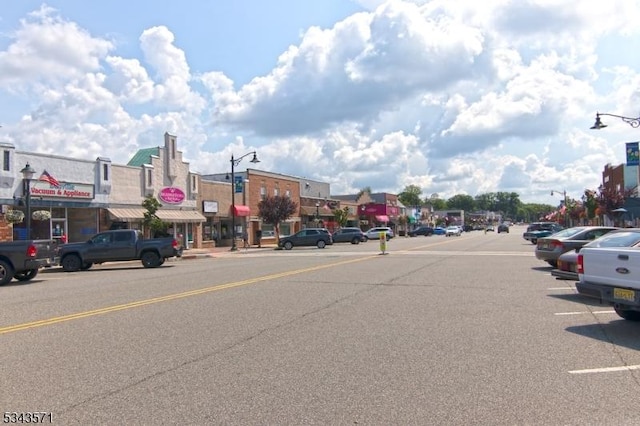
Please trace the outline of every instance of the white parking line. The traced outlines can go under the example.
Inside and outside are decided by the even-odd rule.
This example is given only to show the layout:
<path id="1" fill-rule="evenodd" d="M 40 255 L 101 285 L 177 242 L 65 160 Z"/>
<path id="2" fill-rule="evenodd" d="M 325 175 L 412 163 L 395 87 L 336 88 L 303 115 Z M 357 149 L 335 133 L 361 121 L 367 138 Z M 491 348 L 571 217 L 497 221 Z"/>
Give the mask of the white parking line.
<path id="1" fill-rule="evenodd" d="M 569 371 L 570 374 L 580 374 L 601 373 L 636 370 L 640 369 L 640 365 L 633 365 L 629 366 L 613 367 L 602 368 L 598 368 L 578 370 Z"/>
<path id="2" fill-rule="evenodd" d="M 605 311 L 584 311 L 570 312 L 554 313 L 554 315 L 559 316 L 579 315 L 588 314 L 612 314 L 616 312 L 613 310 L 607 310 Z"/>

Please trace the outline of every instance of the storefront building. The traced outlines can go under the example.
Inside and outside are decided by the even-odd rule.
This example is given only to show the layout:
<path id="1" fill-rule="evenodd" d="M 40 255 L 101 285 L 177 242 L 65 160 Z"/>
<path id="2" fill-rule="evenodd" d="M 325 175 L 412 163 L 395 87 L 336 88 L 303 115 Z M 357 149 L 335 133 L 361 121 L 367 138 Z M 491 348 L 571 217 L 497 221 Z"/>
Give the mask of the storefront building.
<path id="1" fill-rule="evenodd" d="M 383 193 L 370 194 L 371 202 L 359 205 L 359 212 L 361 220 L 366 222 L 369 225 L 367 229 L 377 226 L 389 226 L 397 232 L 398 221 L 400 214 L 400 208 L 398 204 L 397 196 L 393 194 Z"/>
<path id="2" fill-rule="evenodd" d="M 141 229 L 146 209 L 141 206 L 147 196 L 155 197 L 162 204 L 155 216 L 170 224 L 167 232 L 186 248 L 198 248 L 202 246 L 202 223 L 207 221 L 198 208 L 198 193 L 201 179 L 199 174 L 190 172 L 188 163 L 182 160 L 182 152 L 177 149 L 177 136 L 164 133 L 164 146 L 141 149 L 131 158 L 127 165 L 113 165 L 113 183 L 107 213 L 107 217 L 111 228 L 122 227 Z"/>
<path id="3" fill-rule="evenodd" d="M 205 220 L 202 224 L 202 247 L 207 248 L 225 246 L 231 246 L 230 218 L 231 196 L 231 184 L 227 182 L 222 182 L 203 179 L 201 181 L 198 202 Z"/>
<path id="4" fill-rule="evenodd" d="M 100 210 L 108 206 L 111 187 L 111 161 L 107 158 L 98 158 L 94 161 L 78 160 L 53 155 L 18 151 L 13 144 L 1 143 L 0 148 L 2 152 L 2 167 L 0 171 L 0 201 L 2 214 L 0 221 L 0 237 L 3 241 L 27 239 L 27 217 L 18 222 L 10 223 L 15 211 L 19 211 L 25 216 L 30 213 L 30 239 L 54 239 L 60 241 L 84 241 L 101 229 Z M 27 183 L 23 178 L 22 171 L 27 165 L 34 171 L 33 178 Z"/>
<path id="5" fill-rule="evenodd" d="M 268 244 L 276 241 L 274 224 L 264 223 L 259 215 L 259 209 L 258 204 L 268 196 L 283 195 L 289 197 L 300 207 L 300 182 L 298 178 L 276 173 L 253 169 L 247 169 L 244 171 L 234 172 L 235 184 L 230 184 L 231 176 L 227 173 L 210 174 L 201 176 L 207 187 L 207 182 L 214 183 L 224 183 L 229 195 L 219 194 L 220 198 L 214 199 L 203 198 L 203 208 L 209 200 L 212 209 L 217 204 L 219 210 L 215 213 L 203 212 L 211 224 L 211 229 L 219 229 L 219 245 L 226 246 L 231 246 L 231 238 L 233 225 L 235 225 L 236 237 L 240 238 L 246 230 L 249 244 L 254 245 L 262 243 Z M 289 235 L 301 229 L 301 217 L 297 214 L 280 224 L 280 235 Z M 220 202 L 226 199 L 227 203 Z M 231 201 L 233 196 L 233 206 Z"/>

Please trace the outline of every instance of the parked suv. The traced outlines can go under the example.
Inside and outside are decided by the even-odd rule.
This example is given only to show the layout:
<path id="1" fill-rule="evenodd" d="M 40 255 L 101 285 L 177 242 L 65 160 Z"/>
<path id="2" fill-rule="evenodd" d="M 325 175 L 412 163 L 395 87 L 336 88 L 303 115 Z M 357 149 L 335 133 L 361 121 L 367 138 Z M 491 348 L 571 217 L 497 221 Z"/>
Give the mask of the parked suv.
<path id="1" fill-rule="evenodd" d="M 382 231 L 385 235 L 387 240 L 388 240 L 394 237 L 394 235 L 393 230 L 389 227 L 374 227 L 365 232 L 365 235 L 367 239 L 378 239 L 380 238 L 380 234 Z"/>
<path id="2" fill-rule="evenodd" d="M 432 227 L 428 226 L 420 226 L 408 232 L 409 237 L 415 237 L 421 235 L 425 236 L 429 236 L 434 234 L 434 230 Z"/>
<path id="3" fill-rule="evenodd" d="M 358 244 L 362 242 L 366 241 L 366 237 L 364 233 L 360 228 L 354 227 L 345 227 L 337 230 L 333 233 L 332 238 L 334 243 L 345 242 L 349 242 L 353 244 Z"/>
<path id="4" fill-rule="evenodd" d="M 278 245 L 289 251 L 295 246 L 316 246 L 319 248 L 323 248 L 327 245 L 333 244 L 332 236 L 326 228 L 306 228 L 292 235 L 280 238 Z"/>

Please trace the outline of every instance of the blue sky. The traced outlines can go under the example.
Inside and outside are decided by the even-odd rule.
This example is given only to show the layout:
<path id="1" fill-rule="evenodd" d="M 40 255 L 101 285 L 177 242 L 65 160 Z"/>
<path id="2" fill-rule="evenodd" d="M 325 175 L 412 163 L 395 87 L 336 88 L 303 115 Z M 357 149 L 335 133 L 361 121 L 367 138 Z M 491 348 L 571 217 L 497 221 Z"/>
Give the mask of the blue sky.
<path id="1" fill-rule="evenodd" d="M 565 191 L 575 199 L 587 188 L 597 189 L 605 163 L 623 163 L 625 143 L 640 140 L 640 130 L 608 116 L 609 127 L 597 132 L 589 130 L 597 111 L 636 117 L 640 114 L 639 91 L 640 1 L 583 2 L 530 0 L 445 1 L 305 0 L 211 2 L 203 1 L 112 1 L 108 2 L 4 0 L 0 12 L 0 141 L 14 143 L 18 149 L 89 159 L 101 156 L 125 164 L 138 148 L 161 145 L 165 131 L 177 135 L 179 146 L 193 170 L 208 174 L 228 171 L 230 158 L 257 149 L 262 169 L 330 183 L 334 195 L 353 193 L 366 186 L 377 192 L 399 192 L 409 184 L 418 185 L 426 196 L 437 193 L 442 197 L 500 191 L 519 192 L 524 202 L 558 203 L 549 190 Z"/>

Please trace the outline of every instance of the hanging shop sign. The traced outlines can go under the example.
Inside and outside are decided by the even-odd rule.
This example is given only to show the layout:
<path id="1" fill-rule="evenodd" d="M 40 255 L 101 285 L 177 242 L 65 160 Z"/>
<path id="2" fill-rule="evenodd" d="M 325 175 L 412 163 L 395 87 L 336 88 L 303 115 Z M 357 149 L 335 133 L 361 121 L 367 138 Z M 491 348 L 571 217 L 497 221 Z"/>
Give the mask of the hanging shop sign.
<path id="1" fill-rule="evenodd" d="M 174 187 L 166 187 L 159 191 L 159 198 L 166 203 L 171 204 L 180 204 L 185 198 L 185 193 L 181 189 Z"/>

